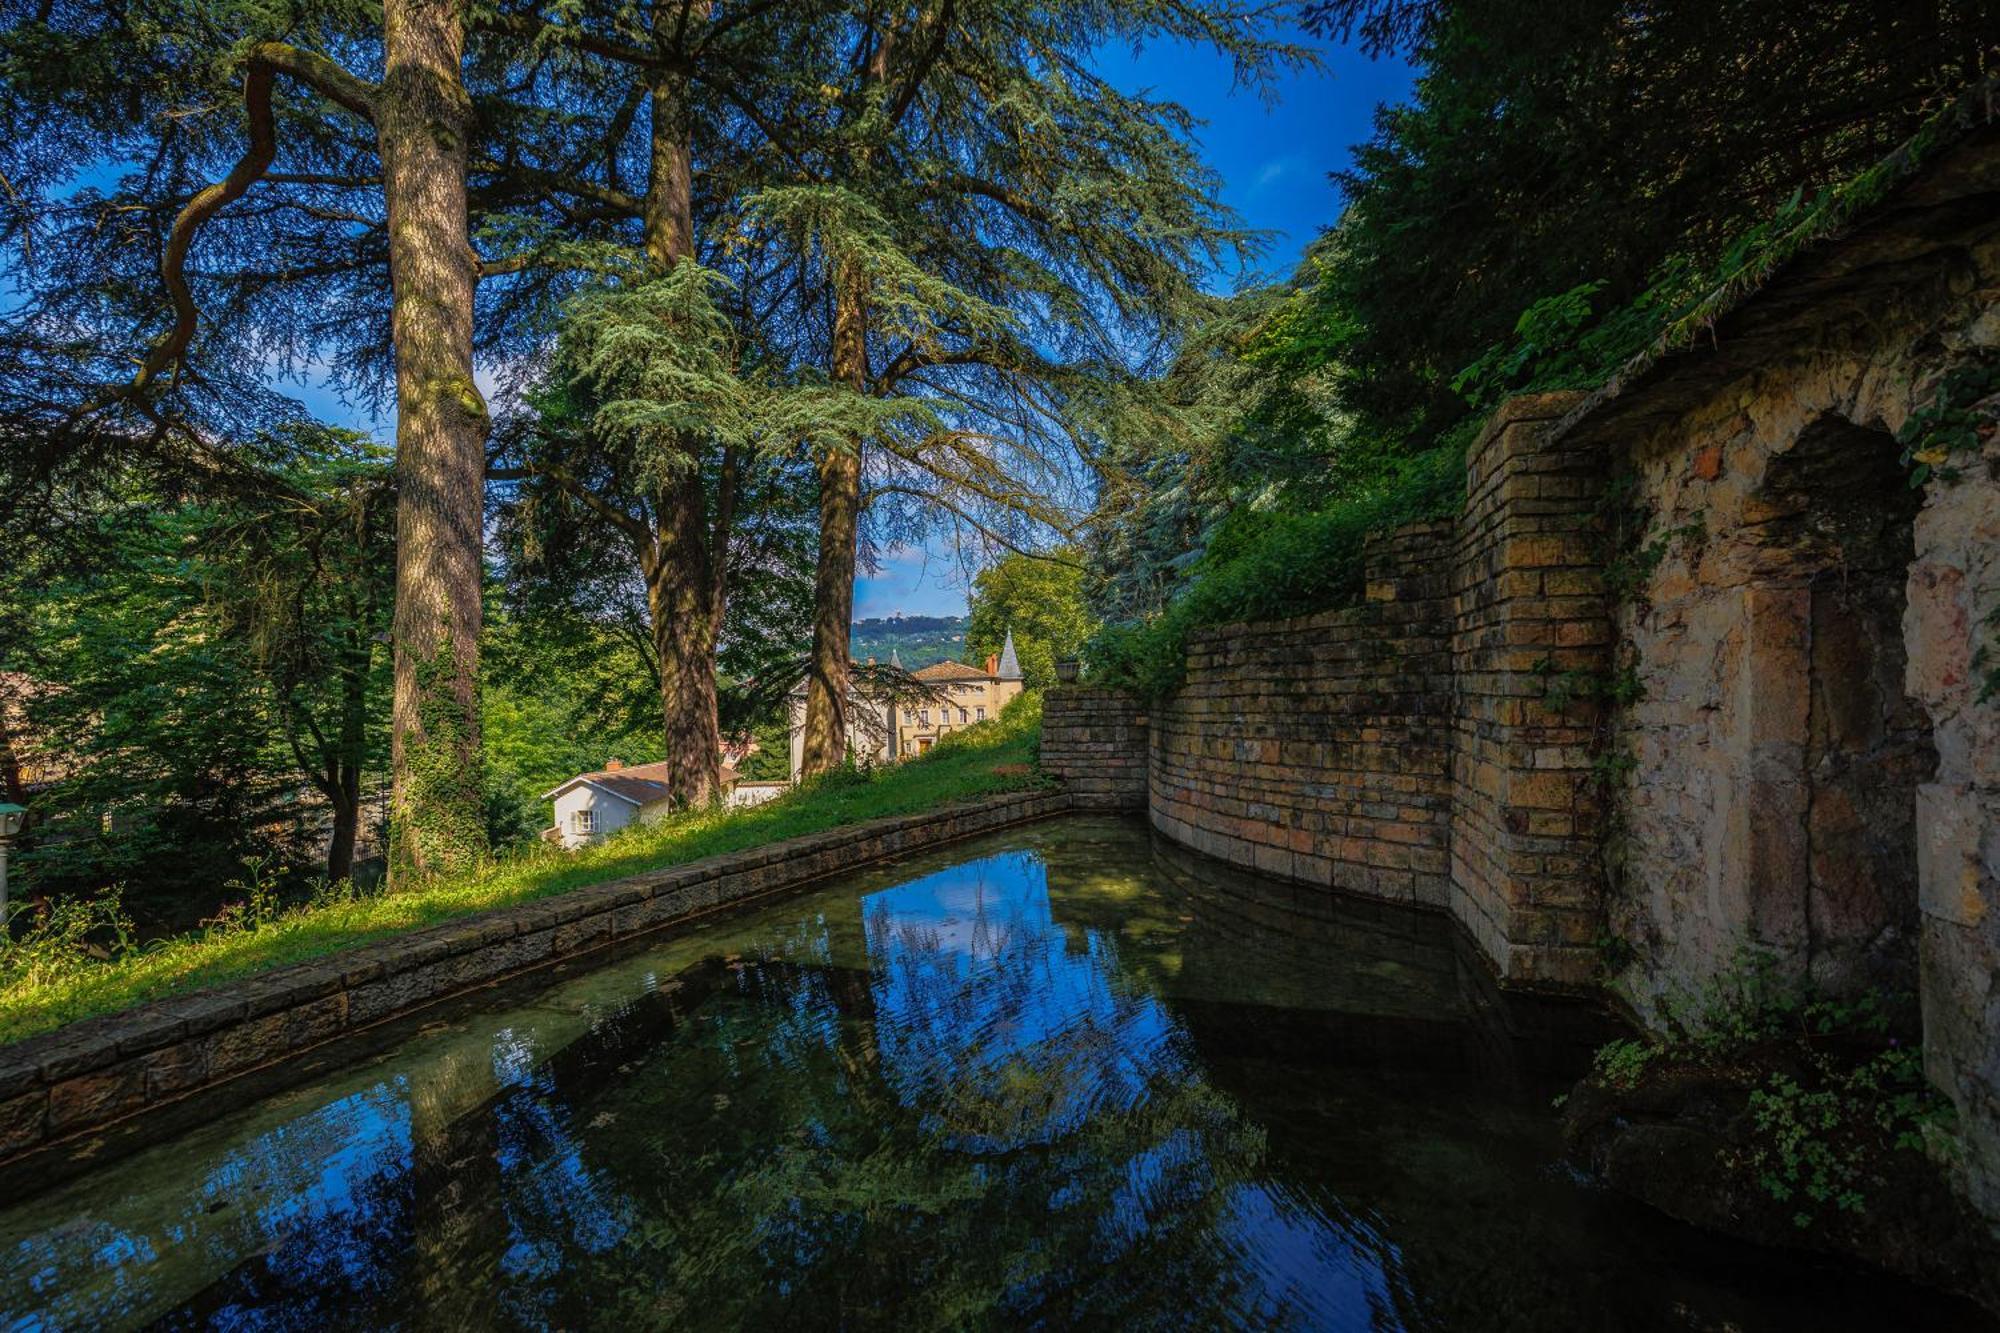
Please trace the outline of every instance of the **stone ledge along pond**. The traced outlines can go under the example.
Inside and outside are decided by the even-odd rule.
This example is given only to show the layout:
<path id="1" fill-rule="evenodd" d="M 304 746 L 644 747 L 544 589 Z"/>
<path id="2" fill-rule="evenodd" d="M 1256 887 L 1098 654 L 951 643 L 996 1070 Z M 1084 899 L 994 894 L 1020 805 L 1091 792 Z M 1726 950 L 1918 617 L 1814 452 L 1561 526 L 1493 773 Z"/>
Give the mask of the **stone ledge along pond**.
<path id="1" fill-rule="evenodd" d="M 1989 1327 L 1975 1309 L 1890 1279 L 1700 1235 L 1594 1186 L 1559 1163 L 1553 1102 L 1615 1027 L 1593 1007 L 1499 993 L 1442 916 L 1267 882 L 1160 844 L 1136 821 L 1070 816 L 866 870 L 829 886 L 655 936 L 531 991 L 503 987 L 380 1030 L 337 1071 L 255 1102 L 240 1092 L 198 1128 L 0 1206 L 0 1328 L 100 1329 L 1008 1327 L 1759 1330 Z"/>

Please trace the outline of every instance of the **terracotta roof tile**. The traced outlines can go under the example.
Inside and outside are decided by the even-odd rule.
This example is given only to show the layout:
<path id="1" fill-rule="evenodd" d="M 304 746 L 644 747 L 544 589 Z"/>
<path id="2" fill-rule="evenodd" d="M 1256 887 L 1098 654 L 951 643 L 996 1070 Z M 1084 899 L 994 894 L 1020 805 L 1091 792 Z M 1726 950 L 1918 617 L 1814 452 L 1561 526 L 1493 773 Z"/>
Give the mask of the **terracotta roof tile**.
<path id="1" fill-rule="evenodd" d="M 919 681 L 965 681 L 990 679 L 988 674 L 983 670 L 950 660 L 944 660 L 918 669 L 911 674 Z"/>

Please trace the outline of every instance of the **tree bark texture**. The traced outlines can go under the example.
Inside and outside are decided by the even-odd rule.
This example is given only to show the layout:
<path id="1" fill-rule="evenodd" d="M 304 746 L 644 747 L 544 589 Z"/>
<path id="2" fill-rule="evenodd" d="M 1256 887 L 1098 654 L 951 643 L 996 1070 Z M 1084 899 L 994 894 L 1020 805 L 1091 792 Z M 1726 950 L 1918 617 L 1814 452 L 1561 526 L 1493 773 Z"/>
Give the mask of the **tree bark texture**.
<path id="1" fill-rule="evenodd" d="M 808 675 L 802 758 L 803 776 L 823 775 L 846 761 L 851 667 L 850 640 L 861 494 L 863 441 L 856 439 L 847 448 L 824 450 L 816 462 L 819 482 L 819 544 L 815 576 L 812 655 Z M 849 271 L 837 273 L 831 369 L 836 380 L 859 392 L 865 391 L 867 370 L 865 306 L 859 276 Z"/>
<path id="2" fill-rule="evenodd" d="M 721 742 L 714 656 L 725 606 L 726 521 L 718 525 L 711 543 L 702 441 L 685 438 L 679 446 L 685 463 L 661 488 L 654 501 L 655 521 L 651 552 L 641 552 L 654 646 L 657 655 L 671 799 L 678 805 L 704 805 L 720 797 Z M 649 261 L 660 274 L 695 256 L 692 198 L 692 134 L 683 75 L 657 69 L 650 92 L 651 150 L 644 240 Z M 731 477 L 724 476 L 717 509 L 726 514 Z"/>
<path id="3" fill-rule="evenodd" d="M 376 111 L 390 242 L 393 338 L 398 380 L 398 493 L 390 866 L 392 876 L 441 873 L 473 863 L 486 853 L 480 735 L 479 688 L 486 407 L 473 379 L 472 328 L 477 261 L 468 236 L 466 173 L 472 109 L 461 75 L 464 37 L 463 0 L 387 0 L 384 6 L 385 74 Z"/>

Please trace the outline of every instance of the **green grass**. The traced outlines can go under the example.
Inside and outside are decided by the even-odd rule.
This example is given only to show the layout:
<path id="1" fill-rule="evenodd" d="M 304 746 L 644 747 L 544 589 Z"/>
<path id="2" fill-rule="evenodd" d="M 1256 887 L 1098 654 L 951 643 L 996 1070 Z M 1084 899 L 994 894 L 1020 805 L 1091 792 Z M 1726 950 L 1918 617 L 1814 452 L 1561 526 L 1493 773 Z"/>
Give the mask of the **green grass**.
<path id="1" fill-rule="evenodd" d="M 627 831 L 571 854 L 542 844 L 476 870 L 386 894 L 320 894 L 312 902 L 277 909 L 253 888 L 237 924 L 119 950 L 106 960 L 85 952 L 77 933 L 30 932 L 0 951 L 0 1044 L 15 1042 L 69 1023 L 330 954 L 467 915 L 559 894 L 568 890 L 867 820 L 920 811 L 954 801 L 1031 787 L 1043 781 L 1032 764 L 1040 720 L 1040 696 L 1029 693 L 1013 703 L 994 721 L 948 736 L 924 756 L 872 772 L 841 772 L 755 808 L 691 812 Z"/>

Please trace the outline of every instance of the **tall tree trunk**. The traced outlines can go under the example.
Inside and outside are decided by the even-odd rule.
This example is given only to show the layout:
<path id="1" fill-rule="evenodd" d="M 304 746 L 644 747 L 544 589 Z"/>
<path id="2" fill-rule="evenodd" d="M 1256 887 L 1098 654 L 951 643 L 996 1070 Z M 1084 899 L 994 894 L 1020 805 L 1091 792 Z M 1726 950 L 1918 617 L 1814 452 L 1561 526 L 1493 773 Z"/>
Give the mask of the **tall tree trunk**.
<path id="1" fill-rule="evenodd" d="M 369 703 L 368 686 L 373 649 L 369 631 L 373 623 L 370 601 L 364 595 L 363 609 L 354 619 L 355 630 L 346 644 L 342 672 L 342 693 L 337 746 L 326 791 L 332 810 L 332 827 L 327 856 L 327 880 L 335 884 L 351 878 L 360 820 L 362 775 L 366 762 L 366 733 Z"/>
<path id="2" fill-rule="evenodd" d="M 671 799 L 682 805 L 704 805 L 720 796 L 720 734 L 714 655 L 721 622 L 721 564 L 726 558 L 726 532 L 710 549 L 702 441 L 689 437 L 680 441 L 686 464 L 659 495 L 654 549 L 643 563 L 654 646 L 658 658 Z M 655 270 L 663 273 L 694 256 L 691 129 L 684 76 L 658 70 L 650 91 L 651 151 L 645 222 L 646 253 Z M 706 17 L 704 4 L 694 16 Z"/>
<path id="3" fill-rule="evenodd" d="M 817 462 L 819 485 L 819 544 L 815 576 L 812 656 L 808 675 L 801 772 L 807 776 L 823 774 L 839 766 L 846 758 L 851 667 L 850 640 L 860 507 L 863 441 L 856 439 L 845 449 L 823 451 Z M 859 276 L 845 269 L 836 275 L 836 299 L 832 354 L 833 378 L 858 392 L 865 391 L 867 373 L 865 312 Z"/>
<path id="4" fill-rule="evenodd" d="M 332 804 L 332 826 L 326 865 L 326 877 L 329 884 L 337 884 L 352 877 L 360 814 L 358 794 L 342 790 Z"/>
<path id="5" fill-rule="evenodd" d="M 478 687 L 486 408 L 472 376 L 472 321 L 477 262 L 468 237 L 466 171 L 472 107 L 462 81 L 464 0 L 386 0 L 384 10 L 385 69 L 377 117 L 389 233 L 393 336 L 398 382 L 398 492 L 390 865 L 392 876 L 443 872 L 475 862 L 486 853 Z"/>
<path id="6" fill-rule="evenodd" d="M 714 658 L 716 638 L 703 570 L 686 546 L 703 544 L 700 535 L 685 541 L 681 535 L 690 530 L 699 533 L 704 521 L 701 490 L 695 487 L 693 512 L 689 514 L 685 494 L 663 496 L 662 520 L 654 556 L 645 569 L 654 648 L 660 669 L 660 690 L 667 751 L 671 761 L 669 784 L 672 799 L 679 804 L 702 805 L 720 796 L 720 736 Z"/>

